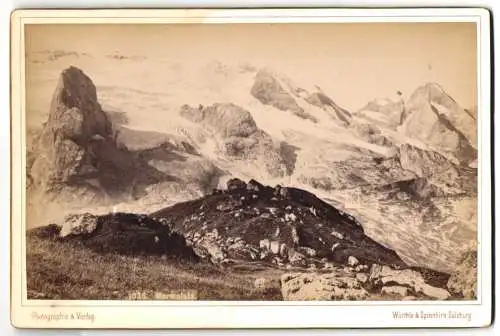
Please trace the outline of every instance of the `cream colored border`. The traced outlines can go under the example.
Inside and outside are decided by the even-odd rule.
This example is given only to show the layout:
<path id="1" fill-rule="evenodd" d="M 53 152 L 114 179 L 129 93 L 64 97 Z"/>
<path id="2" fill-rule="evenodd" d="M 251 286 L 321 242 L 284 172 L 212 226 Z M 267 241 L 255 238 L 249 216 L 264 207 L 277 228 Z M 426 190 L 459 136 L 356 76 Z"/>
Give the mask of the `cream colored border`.
<path id="1" fill-rule="evenodd" d="M 490 113 L 491 109 L 490 74 L 490 31 L 489 12 L 483 9 L 433 9 L 296 9 L 166 10 L 22 10 L 14 12 L 11 19 L 12 91 L 12 257 L 11 320 L 14 326 L 25 328 L 288 328 L 322 327 L 458 327 L 485 326 L 491 322 L 491 227 L 491 156 Z M 319 302 L 314 303 L 294 302 L 192 302 L 68 301 L 35 301 L 26 299 L 25 266 L 25 231 L 24 208 L 25 173 L 24 90 L 24 28 L 25 24 L 101 23 L 112 24 L 165 23 L 225 23 L 229 24 L 246 23 L 272 23 L 342 22 L 476 22 L 478 27 L 478 90 L 479 178 L 478 221 L 479 263 L 478 301 L 459 302 Z M 392 316 L 393 311 L 425 312 L 429 313 L 454 311 L 473 314 L 471 321 L 447 319 L 417 319 L 395 320 Z M 67 314 L 68 319 L 36 321 L 32 317 L 33 312 L 40 314 Z M 71 313 L 93 313 L 96 319 L 93 323 L 71 319 Z"/>

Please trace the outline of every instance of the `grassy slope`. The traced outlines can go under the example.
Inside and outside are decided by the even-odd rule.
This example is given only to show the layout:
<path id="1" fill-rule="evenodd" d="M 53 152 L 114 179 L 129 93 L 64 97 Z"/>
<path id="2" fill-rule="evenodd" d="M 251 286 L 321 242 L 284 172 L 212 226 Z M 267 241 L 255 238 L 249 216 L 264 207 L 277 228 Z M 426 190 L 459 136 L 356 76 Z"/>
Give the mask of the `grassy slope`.
<path id="1" fill-rule="evenodd" d="M 207 263 L 192 264 L 162 257 L 142 256 L 100 255 L 78 245 L 40 238 L 33 235 L 27 235 L 27 282 L 29 299 L 92 300 L 126 300 L 130 298 L 130 294 L 139 291 L 146 291 L 146 298 L 152 299 L 152 292 L 170 293 L 181 290 L 197 290 L 199 300 L 282 300 L 279 284 L 280 272 L 257 265 L 246 267 L 233 266 L 232 269 L 221 269 Z M 262 289 L 255 289 L 254 280 L 260 276 L 273 280 Z"/>
<path id="2" fill-rule="evenodd" d="M 27 277 L 28 299 L 67 300 L 155 300 L 155 296 L 196 290 L 198 300 L 274 301 L 282 300 L 279 280 L 283 271 L 261 264 L 247 262 L 233 265 L 223 269 L 208 263 L 191 263 L 170 258 L 153 256 L 127 256 L 112 254 L 102 255 L 94 252 L 76 243 L 65 243 L 28 234 L 27 241 Z M 371 293 L 368 301 L 399 301 L 402 299 L 396 296 Z M 258 277 L 268 280 L 263 288 L 257 288 L 253 285 Z M 303 271 L 293 269 L 285 272 Z M 423 296 L 415 300 L 426 300 Z M 320 273 L 329 271 L 316 270 Z"/>

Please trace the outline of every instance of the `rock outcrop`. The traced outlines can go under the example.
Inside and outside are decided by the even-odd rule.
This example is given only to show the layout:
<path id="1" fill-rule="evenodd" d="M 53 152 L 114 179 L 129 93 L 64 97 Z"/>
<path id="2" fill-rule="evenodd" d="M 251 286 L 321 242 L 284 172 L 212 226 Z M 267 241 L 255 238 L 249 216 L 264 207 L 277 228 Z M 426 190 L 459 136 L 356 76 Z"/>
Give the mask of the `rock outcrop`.
<path id="1" fill-rule="evenodd" d="M 355 132 L 360 137 L 371 144 L 375 144 L 380 146 L 389 147 L 393 147 L 394 145 L 393 141 L 388 137 L 382 133 L 380 129 L 376 126 L 372 124 L 368 123 L 357 123 L 352 125 Z"/>
<path id="2" fill-rule="evenodd" d="M 448 289 L 452 292 L 461 296 L 469 300 L 473 300 L 477 299 L 477 251 L 471 250 L 464 253 L 460 261 L 456 271 L 452 274 L 447 284 Z"/>
<path id="3" fill-rule="evenodd" d="M 98 101 L 96 88 L 91 79 L 81 70 L 75 67 L 69 67 L 61 73 L 57 87 L 53 95 L 48 119 L 34 147 L 31 163 L 28 167 L 28 173 L 33 189 L 66 203 L 74 201 L 81 203 L 101 203 L 111 199 L 124 199 L 134 196 L 142 186 L 162 180 L 163 175 L 145 163 L 138 161 L 126 147 L 117 145 L 117 130 L 103 111 Z"/>
<path id="4" fill-rule="evenodd" d="M 379 99 L 371 101 L 356 113 L 356 116 L 360 117 L 368 121 L 372 124 L 379 125 L 391 129 L 396 130 L 401 123 L 405 110 L 405 104 L 401 97 L 394 99 Z"/>
<path id="5" fill-rule="evenodd" d="M 392 285 L 405 287 L 415 293 L 434 299 L 444 300 L 450 298 L 450 294 L 446 289 L 433 286 L 427 283 L 421 273 L 411 269 L 396 270 L 387 266 L 377 265 L 373 265 L 370 272 L 369 282 L 374 286 L 384 287 L 385 286 Z"/>
<path id="6" fill-rule="evenodd" d="M 375 298 L 389 300 L 446 300 L 451 298 L 451 294 L 444 288 L 435 286 L 436 281 L 426 277 L 426 271 L 422 273 L 410 268 L 400 269 L 374 264 L 369 271 L 362 265 L 341 268 L 335 267 L 321 272 L 295 273 L 286 273 L 281 276 L 281 287 L 283 299 L 288 301 L 303 300 L 322 300 L 329 301 L 352 300 L 370 300 Z M 435 272 L 430 272 L 434 275 L 444 276 Z M 441 286 L 445 285 L 440 281 Z"/>
<path id="7" fill-rule="evenodd" d="M 403 121 L 402 130 L 406 135 L 422 141 L 441 152 L 453 155 L 461 162 L 466 164 L 477 158 L 476 143 L 477 124 L 475 117 L 462 108 L 436 83 L 429 83 L 416 89 L 407 102 L 405 112 L 402 119 Z"/>
<path id="8" fill-rule="evenodd" d="M 261 70 L 256 74 L 254 83 L 251 89 L 251 95 L 265 105 L 269 105 L 283 111 L 288 111 L 301 118 L 310 120 L 317 123 L 317 118 L 304 111 L 302 107 L 298 105 L 296 101 L 290 93 L 286 91 L 277 78 L 273 76 L 273 74 L 266 70 Z"/>
<path id="9" fill-rule="evenodd" d="M 467 192 L 475 193 L 477 178 L 474 169 L 457 165 L 452 162 L 442 155 L 436 152 L 422 149 L 408 144 L 403 144 L 399 149 L 399 159 L 402 168 L 415 174 L 417 177 L 426 179 L 431 184 L 443 195 L 460 194 Z"/>

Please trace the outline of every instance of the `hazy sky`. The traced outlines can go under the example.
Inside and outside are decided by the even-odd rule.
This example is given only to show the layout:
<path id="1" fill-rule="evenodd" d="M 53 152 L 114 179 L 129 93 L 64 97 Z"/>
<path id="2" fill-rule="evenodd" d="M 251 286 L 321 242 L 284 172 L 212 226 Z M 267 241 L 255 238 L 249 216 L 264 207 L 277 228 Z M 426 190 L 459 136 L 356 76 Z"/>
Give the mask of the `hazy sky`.
<path id="1" fill-rule="evenodd" d="M 359 109 L 369 100 L 379 97 L 393 96 L 398 89 L 407 96 L 420 85 L 430 81 L 437 82 L 466 109 L 476 104 L 477 65 L 476 48 L 476 24 L 471 23 L 338 23 L 334 24 L 280 24 L 198 25 L 194 24 L 170 25 L 40 25 L 27 28 L 27 51 L 54 49 L 70 50 L 98 54 L 108 54 L 116 51 L 126 55 L 130 55 L 171 58 L 174 63 L 189 60 L 196 62 L 208 62 L 214 60 L 225 62 L 247 61 L 258 66 L 266 65 L 285 73 L 299 84 L 317 84 L 339 104 L 350 109 Z"/>

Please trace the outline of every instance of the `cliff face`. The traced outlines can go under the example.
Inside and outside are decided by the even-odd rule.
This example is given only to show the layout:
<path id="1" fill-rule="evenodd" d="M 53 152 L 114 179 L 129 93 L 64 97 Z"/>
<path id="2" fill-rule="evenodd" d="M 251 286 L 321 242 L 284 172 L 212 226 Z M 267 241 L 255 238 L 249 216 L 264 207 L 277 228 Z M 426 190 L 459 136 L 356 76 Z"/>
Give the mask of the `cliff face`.
<path id="1" fill-rule="evenodd" d="M 441 196 L 448 195 L 455 195 L 467 193 L 476 194 L 477 175 L 473 169 L 455 164 L 437 152 L 419 149 L 419 148 L 406 144 L 401 146 L 399 150 L 401 167 L 406 170 L 412 172 L 418 177 L 427 179 L 433 185 L 440 190 Z"/>

